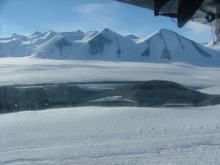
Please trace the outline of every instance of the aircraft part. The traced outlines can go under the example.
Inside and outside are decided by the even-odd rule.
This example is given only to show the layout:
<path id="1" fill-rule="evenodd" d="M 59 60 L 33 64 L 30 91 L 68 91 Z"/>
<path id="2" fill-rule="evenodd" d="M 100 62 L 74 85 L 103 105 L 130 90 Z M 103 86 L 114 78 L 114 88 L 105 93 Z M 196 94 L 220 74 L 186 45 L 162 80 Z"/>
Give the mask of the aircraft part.
<path id="1" fill-rule="evenodd" d="M 200 23 L 205 24 L 209 24 L 220 17 L 220 0 L 115 0 L 117 1 L 149 9 L 154 11 L 154 16 L 159 16 L 159 15 L 173 18 L 177 18 L 178 27 L 182 27 L 190 20 Z"/>
<path id="2" fill-rule="evenodd" d="M 196 12 L 200 6 L 203 2 L 205 0 L 179 0 L 178 7 L 177 20 L 178 18 L 178 27 L 183 27 L 192 17 Z"/>

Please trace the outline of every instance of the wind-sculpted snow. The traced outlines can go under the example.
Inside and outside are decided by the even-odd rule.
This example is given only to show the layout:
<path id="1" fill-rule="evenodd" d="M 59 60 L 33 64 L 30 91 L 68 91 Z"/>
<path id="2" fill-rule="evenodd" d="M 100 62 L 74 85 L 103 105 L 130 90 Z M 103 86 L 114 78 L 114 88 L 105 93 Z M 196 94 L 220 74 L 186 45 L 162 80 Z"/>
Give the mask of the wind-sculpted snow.
<path id="1" fill-rule="evenodd" d="M 92 107 L 60 109 L 54 109 L 42 111 L 27 112 L 23 112 L 11 114 L 0 115 L 0 147 L 0 164 L 3 165 L 15 164 L 19 165 L 28 164 L 65 164 L 70 165 L 74 164 L 83 165 L 131 164 L 164 165 L 176 164 L 180 165 L 211 164 L 220 165 L 220 122 L 219 118 L 220 114 L 220 106 L 212 106 L 214 107 L 192 108 L 183 109 L 181 108 L 138 108 L 120 107 L 116 108 Z"/>
<path id="2" fill-rule="evenodd" d="M 17 57 L 30 56 L 38 58 L 57 59 L 93 60 L 118 61 L 143 62 L 159 63 L 180 62 L 202 66 L 220 66 L 220 54 L 219 52 L 202 46 L 170 30 L 163 29 L 147 37 L 139 39 L 133 35 L 125 36 L 116 33 L 107 28 L 100 32 L 87 32 L 85 33 L 79 30 L 75 32 L 61 32 L 59 33 L 51 31 L 43 33 L 37 32 L 30 36 L 24 36 L 15 34 L 8 38 L 4 38 L 0 39 L 0 57 Z M 61 42 L 63 44 L 55 44 Z"/>

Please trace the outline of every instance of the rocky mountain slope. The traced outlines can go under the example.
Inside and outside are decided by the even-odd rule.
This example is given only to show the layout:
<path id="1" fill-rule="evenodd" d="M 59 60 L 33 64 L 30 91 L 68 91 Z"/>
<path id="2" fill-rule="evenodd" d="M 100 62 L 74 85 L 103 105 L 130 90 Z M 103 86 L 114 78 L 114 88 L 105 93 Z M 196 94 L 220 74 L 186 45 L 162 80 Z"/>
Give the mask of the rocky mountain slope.
<path id="1" fill-rule="evenodd" d="M 39 58 L 56 59 L 66 59 L 89 60 L 127 61 L 160 63 L 169 62 L 180 62 L 202 66 L 220 66 L 220 54 L 219 52 L 200 45 L 170 30 L 162 29 L 147 37 L 140 39 L 133 35 L 123 36 L 109 29 L 105 29 L 101 32 L 89 32 L 85 33 L 79 30 L 75 32 L 64 32 L 58 33 L 51 31 L 43 33 L 36 32 L 30 36 L 25 36 L 14 34 L 8 38 L 0 38 L 0 57 L 15 57 L 30 56 Z"/>

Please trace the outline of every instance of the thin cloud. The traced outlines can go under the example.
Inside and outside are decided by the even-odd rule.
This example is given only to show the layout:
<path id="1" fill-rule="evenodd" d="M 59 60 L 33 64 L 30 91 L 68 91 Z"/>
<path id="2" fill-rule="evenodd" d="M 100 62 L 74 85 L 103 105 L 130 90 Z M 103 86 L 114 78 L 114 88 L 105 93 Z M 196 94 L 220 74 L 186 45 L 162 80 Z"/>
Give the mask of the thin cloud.
<path id="1" fill-rule="evenodd" d="M 144 26 L 133 28 L 135 29 L 130 29 L 126 27 L 123 27 L 119 29 L 115 29 L 118 31 L 115 31 L 125 36 L 127 35 L 131 35 L 131 34 L 136 36 L 140 38 L 146 37 L 146 36 L 151 34 L 151 33 L 155 32 L 155 29 L 153 29 L 148 25 L 142 25 Z"/>
<path id="2" fill-rule="evenodd" d="M 88 4 L 84 5 L 78 6 L 74 8 L 73 7 L 73 11 L 79 12 L 85 14 L 91 14 L 103 11 L 107 6 L 108 5 L 100 4 Z"/>
<path id="3" fill-rule="evenodd" d="M 207 25 L 205 25 L 197 23 L 191 21 L 189 22 L 188 22 L 184 28 L 188 29 L 183 33 L 185 37 L 189 38 L 196 41 L 203 43 L 204 42 L 208 42 L 212 40 L 214 36 L 215 39 L 215 35 L 212 35 L 212 33 L 211 26 Z M 214 26 L 213 29 L 214 31 Z M 210 40 L 207 40 L 208 39 Z"/>
<path id="4" fill-rule="evenodd" d="M 107 27 L 108 28 L 113 28 L 118 26 L 119 24 L 120 26 L 120 15 L 119 10 L 120 12 L 120 7 L 117 3 L 113 2 L 109 3 L 104 3 L 106 4 L 100 3 L 88 4 L 77 6 L 72 9 L 72 11 L 78 13 L 76 14 L 80 15 L 80 24 L 83 25 L 97 28 L 97 30 L 100 30 Z"/>
<path id="5" fill-rule="evenodd" d="M 119 12 L 120 10 L 120 6 L 119 6 L 113 2 L 109 3 L 97 3 L 87 4 L 76 6 L 72 8 L 71 9 L 72 16 L 67 20 L 54 20 L 56 21 L 51 20 L 51 21 L 44 24 L 44 28 L 51 29 L 51 26 L 54 31 L 62 32 L 60 31 L 74 31 L 79 29 L 86 32 L 87 31 L 100 31 L 104 29 L 104 28 L 108 28 L 115 29 L 114 27 L 120 26 L 120 16 Z"/>
<path id="6" fill-rule="evenodd" d="M 118 10 L 119 6 L 117 3 L 113 2 L 105 4 L 101 3 L 96 3 L 88 4 L 77 6 L 72 9 L 72 11 L 77 12 L 82 14 L 93 15 L 101 14 L 103 15 L 107 15 L 111 14 L 111 16 L 114 16 L 116 11 Z"/>
<path id="7" fill-rule="evenodd" d="M 186 28 L 187 28 L 193 32 L 194 33 L 198 34 L 202 34 L 210 31 L 211 29 L 212 28 L 208 25 L 205 25 L 197 23 L 191 21 L 186 24 Z"/>

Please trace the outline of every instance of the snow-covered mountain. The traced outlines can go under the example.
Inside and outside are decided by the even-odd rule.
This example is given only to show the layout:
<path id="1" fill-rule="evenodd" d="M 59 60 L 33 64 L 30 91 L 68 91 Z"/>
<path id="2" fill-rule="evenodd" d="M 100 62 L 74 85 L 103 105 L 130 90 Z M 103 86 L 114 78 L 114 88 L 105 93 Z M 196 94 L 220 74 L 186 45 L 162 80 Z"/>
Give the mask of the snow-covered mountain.
<path id="1" fill-rule="evenodd" d="M 140 39 L 133 35 L 123 36 L 109 29 L 105 29 L 101 32 L 87 32 L 85 33 L 79 30 L 75 32 L 64 32 L 58 33 L 51 31 L 43 33 L 37 32 L 34 33 L 30 36 L 25 36 L 14 34 L 8 38 L 0 38 L 0 57 L 16 57 L 29 56 L 41 58 L 56 59 L 68 59 L 91 60 L 127 61 L 146 62 L 157 62 L 161 63 L 166 62 L 181 62 L 203 66 L 220 66 L 220 54 L 219 52 L 200 45 L 172 31 L 163 29 L 145 38 Z"/>

